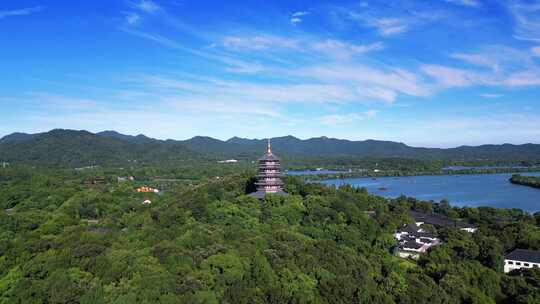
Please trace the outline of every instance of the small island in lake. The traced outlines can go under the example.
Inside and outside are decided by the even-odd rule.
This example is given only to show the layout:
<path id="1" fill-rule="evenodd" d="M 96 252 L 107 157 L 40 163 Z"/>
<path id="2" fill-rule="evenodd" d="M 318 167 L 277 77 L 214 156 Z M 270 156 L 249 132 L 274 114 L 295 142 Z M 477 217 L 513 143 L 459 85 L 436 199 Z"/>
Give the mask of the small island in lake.
<path id="1" fill-rule="evenodd" d="M 522 185 L 540 189 L 540 177 L 534 176 L 523 176 L 519 174 L 513 174 L 509 181 L 514 184 Z"/>

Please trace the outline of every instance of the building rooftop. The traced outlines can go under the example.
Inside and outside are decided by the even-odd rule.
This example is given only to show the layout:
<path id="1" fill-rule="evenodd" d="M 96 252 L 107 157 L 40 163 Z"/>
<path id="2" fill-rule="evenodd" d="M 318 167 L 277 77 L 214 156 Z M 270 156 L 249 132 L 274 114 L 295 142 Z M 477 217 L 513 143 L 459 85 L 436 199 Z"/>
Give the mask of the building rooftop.
<path id="1" fill-rule="evenodd" d="M 271 153 L 265 153 L 260 159 L 259 157 L 259 161 L 279 161 L 280 159 L 278 157 Z"/>
<path id="2" fill-rule="evenodd" d="M 515 250 L 511 252 L 505 256 L 505 259 L 536 263 L 540 263 L 540 251 L 527 250 L 523 249 L 515 249 Z"/>
<path id="3" fill-rule="evenodd" d="M 423 247 L 423 244 L 418 243 L 414 241 L 408 241 L 401 244 L 399 246 L 400 248 L 405 249 L 407 248 L 412 249 L 419 249 Z"/>
<path id="4" fill-rule="evenodd" d="M 414 211 L 410 211 L 410 215 L 418 222 L 422 222 L 436 226 L 445 227 L 453 227 L 456 225 L 456 221 L 452 219 L 442 215 L 434 214 L 430 214 L 419 212 Z"/>

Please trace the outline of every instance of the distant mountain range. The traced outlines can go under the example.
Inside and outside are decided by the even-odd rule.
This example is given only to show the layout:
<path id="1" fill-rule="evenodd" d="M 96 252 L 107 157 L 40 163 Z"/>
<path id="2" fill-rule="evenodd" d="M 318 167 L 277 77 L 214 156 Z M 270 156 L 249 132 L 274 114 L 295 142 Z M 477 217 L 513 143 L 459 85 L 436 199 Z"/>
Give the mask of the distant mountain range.
<path id="1" fill-rule="evenodd" d="M 118 165 L 132 162 L 151 163 L 199 158 L 219 159 L 228 158 L 253 159 L 265 152 L 266 140 L 234 137 L 226 141 L 219 140 L 209 137 L 197 136 L 187 140 L 157 140 L 141 134 L 136 136 L 126 135 L 113 131 L 106 131 L 94 134 L 86 131 L 56 129 L 48 132 L 35 134 L 13 133 L 0 139 L 0 161 L 58 166 L 82 166 L 94 164 L 105 165 Z M 464 146 L 446 149 L 411 147 L 402 143 L 375 140 L 355 141 L 322 137 L 302 140 L 292 136 L 272 138 L 272 145 L 275 153 L 285 158 L 330 158 L 353 157 L 395 157 L 423 159 L 472 160 L 506 160 L 510 161 L 527 160 L 540 160 L 540 144 L 513 145 L 509 144 L 500 145 Z"/>

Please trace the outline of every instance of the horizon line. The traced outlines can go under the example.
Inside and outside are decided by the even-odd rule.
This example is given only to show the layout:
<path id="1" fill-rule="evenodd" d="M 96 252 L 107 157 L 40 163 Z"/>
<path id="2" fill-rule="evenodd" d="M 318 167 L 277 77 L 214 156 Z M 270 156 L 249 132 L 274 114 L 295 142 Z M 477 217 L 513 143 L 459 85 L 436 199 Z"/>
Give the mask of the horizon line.
<path id="1" fill-rule="evenodd" d="M 35 135 L 49 133 L 56 130 L 70 131 L 87 132 L 95 135 L 106 132 L 114 132 L 120 135 L 136 137 L 137 136 L 144 136 L 150 139 L 162 141 L 187 141 L 199 137 L 206 137 L 223 142 L 227 142 L 234 138 L 249 140 L 264 141 L 268 139 L 272 139 L 290 137 L 303 141 L 315 139 L 323 139 L 340 140 L 352 142 L 364 142 L 368 141 L 389 142 L 403 144 L 411 148 L 445 149 L 452 149 L 464 147 L 478 147 L 490 145 L 498 146 L 509 145 L 515 146 L 532 145 L 540 145 L 540 143 L 528 142 L 516 144 L 507 142 L 503 143 L 486 143 L 471 145 L 466 144 L 441 147 L 410 145 L 402 141 L 384 140 L 375 139 L 371 138 L 354 140 L 354 139 L 341 138 L 331 137 L 323 135 L 316 137 L 301 138 L 290 134 L 286 135 L 260 138 L 253 138 L 241 137 L 236 135 L 225 139 L 218 138 L 207 135 L 195 135 L 191 137 L 183 139 L 164 138 L 152 137 L 142 133 L 134 135 L 132 134 L 119 132 L 111 129 L 95 132 L 83 129 L 54 128 L 46 131 L 31 133 L 17 131 L 1 136 L 0 139 L 1 140 L 8 136 L 15 134 Z"/>

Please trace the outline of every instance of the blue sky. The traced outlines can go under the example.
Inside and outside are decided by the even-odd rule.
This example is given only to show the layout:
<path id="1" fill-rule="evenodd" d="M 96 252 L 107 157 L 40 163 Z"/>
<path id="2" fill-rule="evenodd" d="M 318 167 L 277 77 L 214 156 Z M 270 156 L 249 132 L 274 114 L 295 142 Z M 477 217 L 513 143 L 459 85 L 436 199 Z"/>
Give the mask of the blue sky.
<path id="1" fill-rule="evenodd" d="M 201 134 L 223 139 L 235 136 L 253 138 L 292 135 L 302 138 L 324 136 L 357 140 L 368 139 L 392 140 L 418 146 L 445 147 L 491 143 L 540 143 L 540 1 L 431 0 L 427 1 L 262 1 L 143 0 L 51 1 L 7 0 L 0 3 L 0 115 L 0 135 L 16 132 L 39 132 L 57 128 L 84 129 L 96 132 L 111 129 L 128 134 L 145 134 L 152 137 L 182 139 Z"/>

